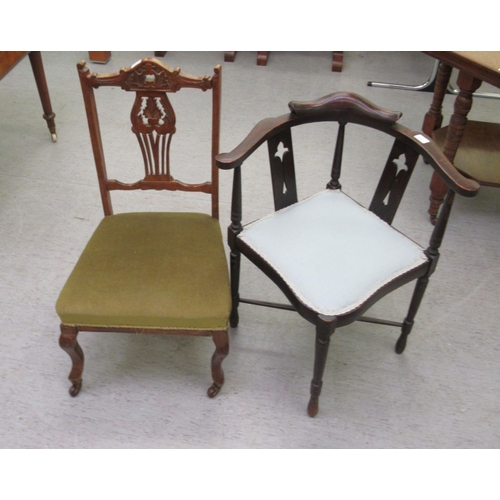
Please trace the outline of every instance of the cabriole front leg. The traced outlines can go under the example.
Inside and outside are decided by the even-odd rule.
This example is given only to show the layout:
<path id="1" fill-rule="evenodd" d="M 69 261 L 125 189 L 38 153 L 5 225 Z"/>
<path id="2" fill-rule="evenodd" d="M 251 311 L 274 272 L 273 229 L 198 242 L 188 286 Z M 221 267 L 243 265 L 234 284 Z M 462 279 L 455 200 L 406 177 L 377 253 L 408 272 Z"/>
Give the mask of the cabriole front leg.
<path id="1" fill-rule="evenodd" d="M 62 349 L 68 353 L 72 361 L 72 369 L 68 378 L 72 382 L 72 386 L 69 391 L 70 395 L 73 397 L 77 396 L 80 391 L 82 384 L 82 375 L 84 364 L 84 354 L 77 340 L 78 331 L 76 327 L 65 325 L 61 325 L 61 334 L 59 340 L 59 344 Z"/>
<path id="2" fill-rule="evenodd" d="M 212 357 L 211 366 L 213 382 L 206 394 L 211 398 L 215 397 L 218 394 L 224 383 L 224 373 L 221 366 L 223 361 L 227 356 L 229 352 L 229 338 L 227 330 L 225 331 L 219 331 L 213 332 L 212 337 L 216 347 L 216 349 Z"/>

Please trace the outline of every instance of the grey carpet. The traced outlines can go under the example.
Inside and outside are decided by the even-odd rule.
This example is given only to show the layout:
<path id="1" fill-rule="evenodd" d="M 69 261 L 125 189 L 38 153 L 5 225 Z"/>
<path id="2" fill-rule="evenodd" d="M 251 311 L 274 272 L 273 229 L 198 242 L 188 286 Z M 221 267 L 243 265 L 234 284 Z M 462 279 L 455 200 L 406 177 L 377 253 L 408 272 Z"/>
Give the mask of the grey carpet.
<path id="1" fill-rule="evenodd" d="M 54 305 L 61 287 L 102 213 L 75 63 L 88 57 L 86 52 L 43 52 L 43 59 L 56 119 L 58 143 L 51 143 L 27 58 L 0 82 L 0 402 L 0 448 L 497 448 L 500 444 L 499 383 L 500 191 L 485 187 L 476 199 L 457 199 L 437 271 L 432 280 L 404 355 L 393 353 L 397 332 L 388 327 L 357 323 L 336 332 L 331 345 L 318 416 L 313 420 L 305 415 L 313 363 L 314 327 L 293 313 L 242 305 L 240 328 L 231 332 L 231 352 L 223 364 L 227 384 L 213 401 L 205 395 L 210 382 L 209 360 L 214 348 L 210 339 L 90 333 L 79 334 L 86 357 L 83 388 L 77 399 L 68 396 L 70 359 L 58 346 L 59 324 Z M 190 74 L 207 74 L 220 62 L 223 67 L 221 151 L 232 149 L 259 119 L 288 112 L 287 101 L 316 98 L 338 90 L 356 91 L 381 106 L 403 111 L 402 123 L 419 131 L 431 101 L 431 93 L 367 88 L 367 80 L 419 84 L 427 79 L 435 61 L 419 52 L 346 52 L 343 73 L 330 72 L 331 52 L 272 52 L 266 68 L 255 65 L 256 53 L 239 52 L 234 63 L 223 63 L 223 52 L 168 52 L 163 61 Z M 343 184 L 347 191 L 366 200 L 387 153 L 387 142 L 353 128 L 346 147 L 352 158 L 346 164 Z M 331 163 L 330 152 L 321 148 L 314 128 L 297 139 L 307 152 L 298 156 L 299 197 L 304 197 L 325 186 Z M 419 161 L 403 210 L 405 214 L 399 221 L 420 242 L 430 229 L 427 214 L 431 169 Z M 244 201 L 246 221 L 266 213 L 272 205 L 268 171 L 258 165 L 267 153 L 262 149 L 244 169 Z M 282 299 L 273 285 L 248 265 L 242 267 L 242 295 Z M 132 157 L 124 148 L 136 146 L 127 123 L 105 137 L 112 146 L 110 169 Z M 410 290 L 405 288 L 377 305 L 372 313 L 400 319 L 405 313 Z M 154 53 L 114 52 L 108 65 L 89 64 L 92 71 L 111 72 Z M 500 101 L 476 99 L 470 117 L 479 120 L 497 121 Z M 231 175 L 221 173 L 221 222 L 224 229 L 229 223 Z M 372 144 L 375 149 L 373 171 L 361 168 L 361 154 Z M 183 207 L 204 208 L 192 195 L 177 195 L 173 199 Z M 160 209 L 171 205 L 154 194 L 146 194 L 146 207 Z M 126 107 L 103 120 L 109 126 L 128 115 Z M 118 197 L 115 211 L 135 207 L 136 201 Z M 445 100 L 445 121 L 449 118 L 454 98 Z M 197 157 L 197 144 L 188 156 Z M 363 152 L 355 149 L 361 140 Z"/>

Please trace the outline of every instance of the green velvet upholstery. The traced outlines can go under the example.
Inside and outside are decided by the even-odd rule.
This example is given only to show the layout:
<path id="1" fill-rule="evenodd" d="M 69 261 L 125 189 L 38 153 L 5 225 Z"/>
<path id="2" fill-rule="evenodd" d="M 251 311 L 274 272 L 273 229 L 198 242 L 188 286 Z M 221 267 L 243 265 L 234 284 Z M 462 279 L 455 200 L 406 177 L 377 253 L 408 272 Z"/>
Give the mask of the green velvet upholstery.
<path id="1" fill-rule="evenodd" d="M 83 252 L 61 293 L 56 306 L 57 312 L 63 324 L 110 327 L 159 328 L 195 330 L 222 330 L 227 328 L 231 304 L 228 270 L 219 222 L 208 215 L 196 213 L 126 213 L 105 217 L 95 231 Z"/>

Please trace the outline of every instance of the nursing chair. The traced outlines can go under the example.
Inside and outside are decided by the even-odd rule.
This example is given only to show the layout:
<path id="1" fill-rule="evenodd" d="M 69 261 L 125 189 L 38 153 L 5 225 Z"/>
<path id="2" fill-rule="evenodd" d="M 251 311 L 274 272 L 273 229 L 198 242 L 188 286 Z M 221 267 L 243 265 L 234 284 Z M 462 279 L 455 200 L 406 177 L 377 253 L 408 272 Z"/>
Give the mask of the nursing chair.
<path id="1" fill-rule="evenodd" d="M 398 327 L 401 332 L 395 348 L 398 355 L 403 352 L 426 287 L 438 261 L 440 247 L 455 194 L 474 196 L 479 188 L 478 183 L 461 175 L 445 157 L 430 138 L 396 123 L 402 114 L 377 107 L 356 94 L 339 92 L 308 102 L 290 102 L 290 114 L 262 120 L 232 152 L 219 155 L 216 160 L 220 169 L 233 169 L 232 217 L 228 233 L 232 296 L 231 326 L 238 326 L 238 304 L 245 303 L 294 310 L 316 327 L 315 357 L 308 409 L 309 416 L 316 417 L 330 338 L 336 329 L 359 320 Z M 340 176 L 347 123 L 369 127 L 394 138 L 393 145 L 370 204 L 365 208 L 348 195 L 340 185 Z M 391 225 L 419 155 L 427 161 L 448 185 L 449 192 L 427 247 L 420 246 Z M 330 180 L 323 191 L 304 199 L 298 199 L 292 142 L 292 128 L 316 122 L 339 122 Z M 265 141 L 268 147 L 275 212 L 242 226 L 242 164 Z M 241 253 L 253 263 L 279 287 L 290 303 L 281 304 L 240 297 L 239 292 Z M 403 322 L 367 317 L 363 314 L 383 296 L 414 280 L 416 284 L 407 315 Z M 307 167 L 312 173 L 321 168 L 311 160 Z M 366 149 L 366 144 L 360 139 L 356 147 Z M 348 127 L 355 133 L 360 133 L 359 127 Z M 375 154 L 370 153 L 369 172 Z M 319 130 L 315 129 L 315 137 L 321 137 Z"/>
<path id="2" fill-rule="evenodd" d="M 117 73 L 103 75 L 91 74 L 84 61 L 77 65 L 84 100 L 103 207 L 105 216 L 94 232 L 69 277 L 57 301 L 56 309 L 61 321 L 60 345 L 69 355 L 72 361 L 70 394 L 75 397 L 81 389 L 84 356 L 76 336 L 82 331 L 211 336 L 216 347 L 211 361 L 212 383 L 207 394 L 213 398 L 224 384 L 224 376 L 221 364 L 228 353 L 228 321 L 231 305 L 228 267 L 218 217 L 218 170 L 214 162 L 219 146 L 221 83 L 221 67 L 216 66 L 213 76 L 195 77 L 173 69 L 155 59 L 147 58 Z M 126 183 L 108 177 L 94 91 L 105 86 L 119 87 L 132 95 L 131 128 L 138 140 L 145 171 L 144 177 L 133 183 Z M 191 185 L 173 177 L 170 162 L 170 144 L 175 142 L 176 116 L 168 95 L 188 88 L 205 92 L 211 108 L 211 138 L 199 139 L 200 147 L 207 145 L 206 166 L 211 172 L 209 181 Z M 188 201 L 196 191 L 211 196 L 211 214 L 175 211 L 121 213 L 114 215 L 111 203 L 111 191 L 156 190 L 189 192 Z M 199 120 L 197 102 L 188 112 L 194 120 Z M 169 197 L 181 198 L 181 193 Z"/>

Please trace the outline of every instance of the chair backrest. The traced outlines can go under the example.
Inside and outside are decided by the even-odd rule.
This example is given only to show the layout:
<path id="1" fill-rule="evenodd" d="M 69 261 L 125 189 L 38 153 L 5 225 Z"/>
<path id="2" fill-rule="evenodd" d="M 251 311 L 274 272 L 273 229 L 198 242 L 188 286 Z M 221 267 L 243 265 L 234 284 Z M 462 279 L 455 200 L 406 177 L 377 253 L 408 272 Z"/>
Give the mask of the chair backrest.
<path id="1" fill-rule="evenodd" d="M 339 125 L 331 173 L 331 178 L 326 187 L 330 189 L 337 189 L 341 187 L 340 182 L 345 130 L 347 123 L 353 123 L 376 129 L 394 137 L 394 142 L 369 208 L 373 212 L 388 223 L 392 222 L 418 159 L 421 154 L 442 175 L 451 189 L 465 196 L 473 196 L 477 189 L 477 183 L 464 178 L 450 165 L 447 171 L 439 170 L 445 162 L 443 155 L 423 134 L 415 132 L 397 123 L 402 113 L 381 108 L 354 94 L 339 92 L 314 101 L 289 103 L 290 115 L 281 117 L 281 122 L 267 138 L 271 168 L 275 209 L 283 208 L 297 201 L 291 129 L 298 125 L 315 122 L 336 121 Z"/>
<path id="2" fill-rule="evenodd" d="M 130 68 L 123 68 L 117 73 L 99 75 L 95 73 L 91 74 L 84 61 L 77 65 L 83 93 L 93 151 L 105 215 L 111 215 L 113 211 L 111 202 L 110 191 L 117 190 L 159 190 L 201 192 L 211 194 L 211 205 L 212 217 L 218 218 L 218 170 L 215 164 L 215 157 L 218 153 L 220 129 L 221 66 L 215 67 L 213 76 L 198 77 L 182 73 L 179 68 L 174 69 L 153 58 L 146 58 L 136 63 Z M 170 157 L 170 148 L 173 136 L 176 131 L 176 115 L 167 94 L 177 92 L 185 88 L 198 89 L 205 92 L 212 90 L 211 176 L 209 181 L 195 184 L 183 182 L 174 178 L 171 172 Z M 102 86 L 120 87 L 127 92 L 135 92 L 135 98 L 130 115 L 133 132 L 138 140 L 144 164 L 144 177 L 135 183 L 124 183 L 117 180 L 108 178 L 100 129 L 94 90 Z"/>
<path id="3" fill-rule="evenodd" d="M 388 224 L 392 223 L 420 154 L 441 177 L 450 189 L 433 231 L 427 252 L 435 256 L 443 238 L 455 193 L 470 197 L 475 196 L 479 189 L 479 184 L 459 173 L 431 139 L 396 122 L 402 114 L 378 107 L 360 96 L 352 93 L 338 92 L 313 101 L 303 102 L 289 102 L 290 114 L 262 120 L 232 152 L 217 156 L 217 165 L 223 169 L 234 169 L 231 217 L 228 238 L 230 243 L 242 229 L 241 165 L 262 143 L 267 142 L 271 173 L 275 210 L 283 209 L 298 202 L 291 128 L 307 123 L 324 122 L 339 122 L 338 131 L 330 180 L 326 187 L 330 189 L 340 189 L 340 180 L 346 123 L 353 123 L 375 129 L 394 137 L 394 142 L 374 195 L 368 208 Z"/>

